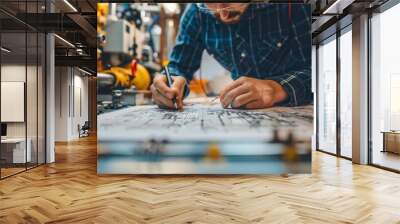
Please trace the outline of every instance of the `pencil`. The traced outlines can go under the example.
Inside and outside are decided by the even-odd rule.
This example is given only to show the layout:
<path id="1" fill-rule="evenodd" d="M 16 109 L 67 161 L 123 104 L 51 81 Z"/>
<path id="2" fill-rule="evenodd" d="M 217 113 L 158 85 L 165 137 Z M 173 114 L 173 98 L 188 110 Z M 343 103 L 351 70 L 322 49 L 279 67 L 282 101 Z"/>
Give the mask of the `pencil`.
<path id="1" fill-rule="evenodd" d="M 165 66 L 165 70 L 167 79 L 167 83 L 168 87 L 171 87 L 173 82 L 167 66 Z M 176 101 L 176 97 L 173 97 L 172 101 L 175 107 L 175 109 L 178 109 Z"/>

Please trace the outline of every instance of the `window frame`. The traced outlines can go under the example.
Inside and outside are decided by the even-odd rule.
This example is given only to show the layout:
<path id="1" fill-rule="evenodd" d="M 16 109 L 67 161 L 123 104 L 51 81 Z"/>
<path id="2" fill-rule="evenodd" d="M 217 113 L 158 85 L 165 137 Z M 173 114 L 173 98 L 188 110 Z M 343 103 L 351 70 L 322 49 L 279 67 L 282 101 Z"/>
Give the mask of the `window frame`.
<path id="1" fill-rule="evenodd" d="M 368 165 L 379 168 L 385 170 L 397 173 L 400 173 L 400 168 L 399 170 L 379 164 L 373 162 L 373 155 L 374 151 L 373 142 L 373 129 L 372 125 L 373 121 L 372 122 L 373 116 L 372 109 L 373 105 L 372 98 L 373 91 L 372 84 L 373 70 L 372 63 L 373 65 L 372 57 L 373 51 L 372 47 L 373 43 L 372 26 L 372 20 L 377 14 L 381 14 L 390 9 L 400 4 L 400 0 L 388 0 L 383 4 L 378 7 L 368 11 L 368 29 L 367 33 L 368 43 L 368 112 L 367 110 L 368 116 L 368 150 L 367 154 L 368 158 Z"/>
<path id="2" fill-rule="evenodd" d="M 331 155 L 336 156 L 348 160 L 352 161 L 352 158 L 342 155 L 341 150 L 341 129 L 340 106 L 341 100 L 340 94 L 341 69 L 340 60 L 341 60 L 340 49 L 341 36 L 348 32 L 352 32 L 351 25 L 352 27 L 352 23 L 350 23 L 345 26 L 341 28 L 336 30 L 336 32 L 325 38 L 317 42 L 316 47 L 316 91 L 315 97 L 316 96 L 315 104 L 316 108 L 316 151 L 322 152 Z M 320 108 L 319 103 L 320 93 L 319 89 L 320 81 L 319 76 L 320 78 L 319 69 L 319 53 L 318 49 L 323 42 L 325 44 L 331 41 L 336 41 L 336 102 L 336 152 L 334 153 L 328 151 L 320 148 L 319 137 L 320 133 L 319 126 L 319 112 Z"/>

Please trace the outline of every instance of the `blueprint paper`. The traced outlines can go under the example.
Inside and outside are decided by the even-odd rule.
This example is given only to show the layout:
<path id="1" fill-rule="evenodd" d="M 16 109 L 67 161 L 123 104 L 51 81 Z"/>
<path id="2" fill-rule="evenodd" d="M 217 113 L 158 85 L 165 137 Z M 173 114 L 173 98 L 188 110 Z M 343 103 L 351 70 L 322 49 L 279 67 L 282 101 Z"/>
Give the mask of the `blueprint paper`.
<path id="1" fill-rule="evenodd" d="M 154 105 L 140 106 L 132 107 L 104 114 L 98 116 L 99 132 L 99 141 L 142 141 L 150 139 L 173 141 L 221 141 L 262 140 L 271 140 L 275 129 L 284 139 L 288 132 L 293 133 L 297 140 L 310 140 L 312 133 L 312 107 L 297 107 L 289 108 L 285 107 L 260 110 L 249 110 L 227 109 L 222 108 L 219 103 L 214 104 L 195 103 L 185 106 L 183 111 L 178 111 L 161 109 Z"/>

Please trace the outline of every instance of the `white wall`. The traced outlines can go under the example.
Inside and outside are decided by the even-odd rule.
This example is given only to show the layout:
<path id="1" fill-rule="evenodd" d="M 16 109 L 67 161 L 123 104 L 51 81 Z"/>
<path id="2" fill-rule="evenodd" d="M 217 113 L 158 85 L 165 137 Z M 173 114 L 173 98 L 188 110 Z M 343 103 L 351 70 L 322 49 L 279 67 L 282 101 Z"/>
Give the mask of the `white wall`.
<path id="1" fill-rule="evenodd" d="M 68 119 L 69 115 L 69 105 L 68 101 L 70 100 L 69 95 L 69 89 L 70 81 L 69 72 L 69 68 L 65 67 L 56 67 L 55 70 L 55 128 L 55 141 L 67 141 L 69 137 L 68 135 L 69 131 Z"/>
<path id="2" fill-rule="evenodd" d="M 24 102 L 25 103 L 25 82 L 7 82 L 1 81 L 1 108 L 5 108 L 1 110 L 1 122 L 25 122 L 24 114 L 25 108 Z"/>
<path id="3" fill-rule="evenodd" d="M 45 98 L 44 93 L 45 93 L 43 75 L 41 66 L 31 65 L 25 66 L 25 64 L 15 64 L 2 64 L 1 69 L 1 82 L 24 82 L 26 85 L 26 107 L 22 106 L 20 113 L 26 113 L 26 120 L 22 122 L 7 122 L 7 138 L 24 138 L 26 135 L 29 140 L 32 158 L 32 162 L 36 162 L 37 158 L 39 163 L 44 163 L 45 155 L 45 141 L 44 137 L 45 133 L 44 102 Z M 13 110 L 9 107 L 2 107 L 1 110 Z M 24 90 L 20 90 L 20 94 L 24 94 Z M 2 98 L 8 96 L 2 94 Z"/>
<path id="4" fill-rule="evenodd" d="M 24 65 L 16 64 L 9 64 L 7 65 L 5 64 L 1 66 L 1 81 L 12 81 L 25 82 L 26 68 L 24 63 Z M 10 122 L 12 123 L 7 123 L 7 136 L 10 137 L 25 137 L 25 122 Z M 1 108 L 1 110 L 5 110 L 8 108 Z M 33 69 L 28 67 L 28 70 Z"/>
<path id="5" fill-rule="evenodd" d="M 55 136 L 55 141 L 68 141 L 76 139 L 79 137 L 78 129 L 78 125 L 83 125 L 88 119 L 88 78 L 83 76 L 82 72 L 75 68 L 69 67 L 56 67 L 56 77 L 55 108 L 56 129 Z"/>
<path id="6" fill-rule="evenodd" d="M 71 121 L 71 125 L 72 129 L 71 132 L 72 138 L 77 138 L 79 135 L 77 126 L 79 125 L 83 125 L 85 121 L 88 121 L 88 79 L 87 77 L 83 77 L 81 73 L 77 70 L 76 71 L 75 69 L 74 81 L 73 86 L 74 84 L 74 93 L 73 91 L 74 96 L 72 96 L 74 100 L 73 105 L 74 103 L 74 107 L 72 109 L 72 115 L 73 119 Z M 77 71 L 80 73 L 76 74 Z"/>

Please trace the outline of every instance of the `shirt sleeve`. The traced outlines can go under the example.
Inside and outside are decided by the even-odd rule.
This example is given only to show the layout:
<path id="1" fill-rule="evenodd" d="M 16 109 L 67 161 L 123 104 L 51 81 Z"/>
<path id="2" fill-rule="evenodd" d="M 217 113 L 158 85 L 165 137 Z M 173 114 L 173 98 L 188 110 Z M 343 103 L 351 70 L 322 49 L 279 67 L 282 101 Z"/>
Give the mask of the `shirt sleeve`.
<path id="1" fill-rule="evenodd" d="M 280 103 L 279 105 L 286 106 L 298 106 L 310 104 L 313 102 L 312 84 L 311 63 L 311 10 L 310 6 L 307 4 L 294 4 L 292 13 L 291 34 L 291 48 L 296 56 L 296 62 L 294 67 L 286 69 L 288 70 L 282 74 L 268 78 L 279 83 L 288 94 L 288 99 L 285 101 Z"/>
<path id="2" fill-rule="evenodd" d="M 292 71 L 280 76 L 276 76 L 268 78 L 275 81 L 279 83 L 284 89 L 287 92 L 288 96 L 287 100 L 278 104 L 278 105 L 283 106 L 297 106 L 306 105 L 312 103 L 313 97 L 311 90 L 311 69 L 304 69 Z"/>
<path id="3" fill-rule="evenodd" d="M 199 69 L 201 61 L 202 53 L 204 49 L 203 42 L 201 38 L 200 19 L 200 13 L 197 8 L 195 4 L 190 4 L 186 9 L 182 16 L 180 23 L 178 35 L 177 36 L 175 45 L 169 57 L 169 61 L 168 68 L 171 75 L 177 75 L 185 77 L 188 82 L 193 79 L 193 74 Z"/>

